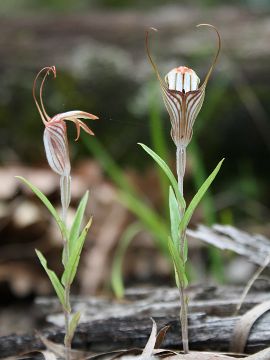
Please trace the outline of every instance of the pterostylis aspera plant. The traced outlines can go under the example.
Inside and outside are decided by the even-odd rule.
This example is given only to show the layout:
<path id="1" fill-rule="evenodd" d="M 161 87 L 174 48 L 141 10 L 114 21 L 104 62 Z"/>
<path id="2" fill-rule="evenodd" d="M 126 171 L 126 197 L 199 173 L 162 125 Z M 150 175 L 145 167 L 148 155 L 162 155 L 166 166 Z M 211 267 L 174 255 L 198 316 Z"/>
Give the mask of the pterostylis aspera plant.
<path id="1" fill-rule="evenodd" d="M 19 177 L 39 198 L 48 209 L 56 221 L 61 232 L 63 243 L 62 263 L 64 270 L 60 280 L 54 272 L 48 268 L 46 259 L 40 251 L 36 250 L 37 255 L 51 282 L 62 306 L 65 320 L 65 337 L 64 341 L 65 347 L 66 360 L 70 360 L 71 342 L 80 318 L 79 311 L 71 316 L 70 292 L 70 288 L 76 274 L 83 245 L 87 234 L 91 224 L 91 217 L 85 226 L 81 231 L 81 227 L 88 198 L 88 190 L 83 197 L 76 212 L 72 225 L 69 230 L 66 221 L 67 213 L 71 197 L 71 169 L 66 125 L 65 121 L 71 121 L 75 123 L 77 131 L 77 141 L 80 135 L 80 127 L 89 134 L 94 135 L 92 131 L 81 119 L 89 119 L 93 120 L 98 119 L 95 115 L 85 112 L 76 110 L 58 114 L 51 118 L 47 113 L 44 106 L 42 97 L 44 84 L 47 77 L 51 72 L 56 78 L 56 68 L 53 66 L 41 69 L 34 80 L 33 89 L 33 97 L 37 108 L 45 127 L 43 138 L 46 156 L 51 169 L 60 176 L 60 189 L 62 210 L 62 214 L 60 215 L 43 193 L 26 179 Z M 42 77 L 37 99 L 37 81 Z"/>
<path id="2" fill-rule="evenodd" d="M 221 44 L 220 36 L 218 31 L 213 25 L 207 24 L 199 24 L 198 27 L 205 26 L 214 30 L 217 36 L 217 50 L 212 63 L 203 83 L 199 86 L 200 80 L 195 71 L 185 66 L 181 66 L 173 69 L 166 75 L 164 81 L 161 76 L 157 67 L 150 53 L 149 44 L 149 31 L 146 32 L 146 49 L 149 60 L 153 68 L 159 82 L 163 99 L 171 121 L 171 135 L 176 147 L 176 168 L 177 178 L 174 177 L 173 173 L 164 160 L 160 158 L 157 154 L 144 144 L 140 144 L 144 149 L 158 164 L 162 168 L 169 179 L 171 184 L 169 191 L 169 206 L 171 229 L 168 239 L 168 246 L 174 267 L 176 283 L 179 290 L 181 307 L 180 312 L 180 317 L 183 347 L 184 353 L 189 353 L 188 332 L 188 297 L 186 293 L 186 288 L 188 284 L 188 280 L 186 274 L 186 264 L 188 256 L 188 247 L 186 235 L 186 230 L 192 215 L 198 204 L 217 174 L 222 164 L 222 159 L 209 177 L 204 182 L 195 196 L 187 208 L 184 196 L 184 188 L 183 188 L 186 165 L 186 149 L 192 138 L 193 128 L 194 123 L 201 109 L 204 100 L 206 87 L 217 61 L 220 52 Z"/>

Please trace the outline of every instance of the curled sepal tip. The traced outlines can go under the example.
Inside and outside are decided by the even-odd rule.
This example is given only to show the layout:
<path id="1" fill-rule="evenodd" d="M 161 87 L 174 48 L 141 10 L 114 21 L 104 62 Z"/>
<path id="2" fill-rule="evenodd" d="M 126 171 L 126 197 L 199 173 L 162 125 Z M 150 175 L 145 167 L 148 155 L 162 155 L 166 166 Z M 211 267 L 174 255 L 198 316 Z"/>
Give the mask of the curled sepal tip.
<path id="1" fill-rule="evenodd" d="M 196 25 L 196 27 L 201 27 L 203 26 L 211 28 L 214 30 L 217 36 L 217 49 L 215 54 L 211 65 L 203 83 L 201 86 L 201 88 L 205 88 L 210 77 L 213 71 L 220 53 L 221 47 L 221 38 L 218 29 L 213 25 L 205 23 L 200 24 Z"/>
<path id="2" fill-rule="evenodd" d="M 150 27 L 147 31 L 146 29 L 145 39 L 145 43 L 147 55 L 150 62 L 154 70 L 162 88 L 166 88 L 166 85 L 160 74 L 157 66 L 152 57 L 150 52 L 149 41 L 149 35 L 150 31 L 155 31 L 155 32 L 159 31 L 155 28 L 153 27 Z"/>
<path id="3" fill-rule="evenodd" d="M 36 76 L 34 80 L 32 92 L 33 92 L 33 97 L 38 110 L 40 114 L 42 120 L 45 125 L 46 125 L 46 123 L 50 121 L 50 118 L 46 111 L 44 106 L 42 97 L 43 95 L 43 91 L 44 83 L 46 79 L 47 76 L 52 72 L 54 78 L 56 78 L 56 67 L 54 66 L 48 66 L 50 67 L 45 67 L 40 70 Z M 36 84 L 38 79 L 43 72 L 44 74 L 41 83 L 39 93 L 39 103 L 36 97 Z"/>

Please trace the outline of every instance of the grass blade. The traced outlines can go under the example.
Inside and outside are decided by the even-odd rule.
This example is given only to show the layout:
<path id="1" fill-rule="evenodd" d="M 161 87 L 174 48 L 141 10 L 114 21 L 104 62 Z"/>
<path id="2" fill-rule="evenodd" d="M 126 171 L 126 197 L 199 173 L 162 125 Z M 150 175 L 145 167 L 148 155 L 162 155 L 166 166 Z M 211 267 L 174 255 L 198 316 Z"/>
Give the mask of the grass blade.
<path id="1" fill-rule="evenodd" d="M 145 205 L 144 202 L 139 199 L 135 196 L 131 194 L 123 192 L 119 192 L 119 200 L 131 211 L 137 216 L 148 231 L 153 235 L 154 239 L 159 247 L 163 252 L 164 254 L 168 255 L 167 243 L 167 239 L 169 231 L 168 227 L 164 222 L 162 218 L 149 206 Z"/>
<path id="2" fill-rule="evenodd" d="M 130 243 L 135 236 L 142 230 L 142 225 L 138 222 L 133 223 L 124 231 L 119 240 L 119 243 L 114 256 L 112 267 L 111 283 L 115 296 L 119 299 L 123 298 L 124 294 L 124 289 L 122 273 L 122 266 L 125 253 Z"/>
<path id="3" fill-rule="evenodd" d="M 136 215 L 144 226 L 153 235 L 157 245 L 164 254 L 168 255 L 167 241 L 168 231 L 167 226 L 161 217 L 147 205 L 133 185 L 130 183 L 122 170 L 110 155 L 106 149 L 98 140 L 97 138 L 91 138 L 90 142 L 82 133 L 83 142 L 86 147 L 95 155 L 95 157 L 99 162 L 104 170 L 121 190 L 119 194 L 120 200 L 126 207 Z"/>
<path id="4" fill-rule="evenodd" d="M 94 156 L 98 161 L 101 166 L 104 170 L 110 177 L 119 187 L 127 192 L 133 193 L 135 192 L 134 188 L 129 181 L 122 170 L 110 155 L 110 154 L 97 138 L 98 137 L 91 137 L 91 141 L 89 141 L 89 137 L 82 134 L 81 138 L 82 138 L 84 144 L 89 151 L 93 153 Z"/>

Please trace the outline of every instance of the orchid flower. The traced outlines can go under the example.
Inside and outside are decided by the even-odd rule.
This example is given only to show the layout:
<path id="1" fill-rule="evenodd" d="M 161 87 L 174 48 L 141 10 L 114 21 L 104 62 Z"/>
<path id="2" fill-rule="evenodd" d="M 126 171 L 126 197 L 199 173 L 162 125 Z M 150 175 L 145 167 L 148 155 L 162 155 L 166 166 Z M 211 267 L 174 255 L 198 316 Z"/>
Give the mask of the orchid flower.
<path id="1" fill-rule="evenodd" d="M 171 129 L 171 136 L 177 148 L 177 171 L 180 181 L 179 189 L 183 194 L 183 180 L 186 162 L 186 148 L 192 137 L 194 123 L 201 109 L 204 99 L 206 86 L 215 66 L 220 52 L 221 44 L 220 36 L 218 31 L 213 25 L 207 24 L 200 24 L 196 27 L 207 26 L 214 29 L 217 35 L 218 44 L 217 45 L 217 50 L 209 70 L 202 85 L 199 87 L 200 80 L 195 71 L 185 66 L 181 66 L 173 69 L 166 75 L 165 80 L 163 80 L 155 63 L 150 53 L 148 41 L 149 33 L 146 31 L 146 48 L 148 57 L 160 83 L 163 99 L 167 110 L 169 114 L 172 128 Z"/>
<path id="2" fill-rule="evenodd" d="M 199 26 L 207 26 L 215 30 L 218 42 L 217 50 L 209 70 L 202 85 L 199 86 L 200 80 L 195 71 L 185 66 L 181 66 L 173 69 L 169 72 L 163 81 L 156 65 L 151 56 L 148 43 L 149 33 L 146 31 L 146 49 L 148 57 L 157 77 L 161 87 L 163 100 L 170 117 L 171 125 L 171 136 L 176 146 L 176 162 L 179 192 L 183 197 L 183 184 L 186 165 L 186 149 L 192 137 L 194 123 L 201 109 L 204 99 L 206 86 L 215 66 L 220 52 L 221 44 L 221 40 L 218 30 L 213 26 L 209 24 L 200 24 Z M 178 275 L 178 283 L 181 305 L 180 317 L 182 336 L 183 349 L 185 354 L 189 352 L 188 335 L 188 297 L 185 291 L 185 281 L 180 281 L 181 277 Z M 186 226 L 181 228 L 178 222 L 176 226 L 176 237 L 179 237 L 179 242 L 175 241 L 178 245 L 176 249 L 172 251 L 172 257 L 179 260 L 180 267 L 179 274 L 185 273 L 186 251 L 187 247 L 186 232 Z M 175 216 L 179 216 L 181 222 L 185 215 L 185 203 L 178 201 L 176 207 L 176 212 L 180 213 L 173 216 L 172 225 L 175 221 Z M 170 213 L 174 205 L 173 200 L 170 200 Z M 189 211 L 190 207 L 186 210 Z M 175 266 L 175 261 L 173 260 Z"/>
<path id="3" fill-rule="evenodd" d="M 45 126 L 44 134 L 43 138 L 46 156 L 49 164 L 53 171 L 60 175 L 61 199 L 63 211 L 63 218 L 65 218 L 67 209 L 70 202 L 70 169 L 71 171 L 66 125 L 65 121 L 71 121 L 76 124 L 77 133 L 76 142 L 80 135 L 80 128 L 90 135 L 94 135 L 91 129 L 82 121 L 79 119 L 89 119 L 94 120 L 99 118 L 92 114 L 78 110 L 61 113 L 56 115 L 51 118 L 47 113 L 44 106 L 42 98 L 44 83 L 48 75 L 52 72 L 55 79 L 56 76 L 56 69 L 54 65 L 50 67 L 45 67 L 38 72 L 33 84 L 33 97 L 39 113 Z M 39 94 L 39 101 L 37 100 L 36 93 L 36 86 L 38 78 L 43 74 L 43 77 L 40 85 Z"/>

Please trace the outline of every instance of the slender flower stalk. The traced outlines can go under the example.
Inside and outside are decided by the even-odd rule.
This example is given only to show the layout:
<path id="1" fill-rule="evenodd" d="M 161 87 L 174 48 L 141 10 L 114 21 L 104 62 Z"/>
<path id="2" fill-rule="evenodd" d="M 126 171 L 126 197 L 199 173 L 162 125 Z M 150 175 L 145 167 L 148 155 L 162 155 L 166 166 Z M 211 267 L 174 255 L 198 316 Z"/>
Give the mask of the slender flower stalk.
<path id="1" fill-rule="evenodd" d="M 66 121 L 71 121 L 76 124 L 77 133 L 76 142 L 79 138 L 80 134 L 80 128 L 90 135 L 94 135 L 91 129 L 83 122 L 79 119 L 88 119 L 95 120 L 99 118 L 92 114 L 82 111 L 76 110 L 58 114 L 51 118 L 46 111 L 43 102 L 43 89 L 46 78 L 51 72 L 56 78 L 56 68 L 53 66 L 49 67 L 46 67 L 40 70 L 35 79 L 33 85 L 33 97 L 42 120 L 45 126 L 43 138 L 46 156 L 51 169 L 60 176 L 60 187 L 62 211 L 62 219 L 66 228 L 67 226 L 66 221 L 67 213 L 71 197 L 71 178 L 70 173 L 71 169 L 67 136 Z M 70 332 L 69 334 L 71 309 L 70 302 L 70 283 L 66 283 L 64 293 L 65 301 L 65 307 L 63 307 L 65 318 L 65 330 L 66 334 L 65 338 L 66 360 L 70 360 L 71 340 L 72 340 Z M 69 252 L 68 239 L 63 237 L 63 264 L 66 269 L 70 256 Z M 43 75 L 39 90 L 39 100 L 37 100 L 36 92 L 37 82 L 38 78 Z"/>
<path id="2" fill-rule="evenodd" d="M 220 36 L 218 31 L 213 25 L 207 24 L 200 24 L 196 27 L 205 26 L 212 28 L 216 32 L 217 38 L 217 50 L 209 70 L 202 85 L 199 88 L 200 80 L 195 71 L 185 66 L 181 66 L 173 69 L 165 76 L 165 80 L 163 80 L 155 63 L 152 58 L 149 48 L 149 31 L 146 32 L 146 49 L 148 57 L 160 84 L 163 99 L 171 121 L 171 136 L 176 146 L 176 165 L 179 193 L 184 197 L 184 191 L 183 187 L 186 164 L 186 149 L 192 137 L 194 123 L 201 109 L 204 99 L 206 86 L 215 66 L 220 52 L 221 44 Z M 180 315 L 183 348 L 185 353 L 189 353 L 188 336 L 188 298 L 185 292 L 185 284 L 179 281 L 179 289 L 181 306 Z M 183 229 L 179 235 L 180 239 L 180 246 L 179 250 L 181 258 L 185 258 L 186 229 Z M 179 202 L 179 208 L 180 218 L 182 218 L 185 212 L 185 208 Z"/>

